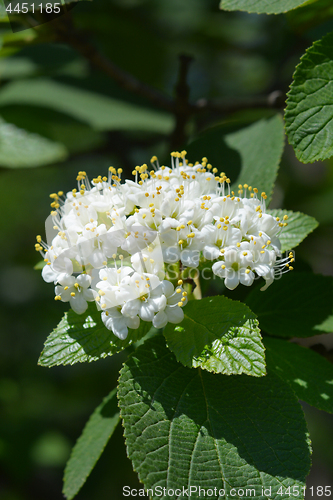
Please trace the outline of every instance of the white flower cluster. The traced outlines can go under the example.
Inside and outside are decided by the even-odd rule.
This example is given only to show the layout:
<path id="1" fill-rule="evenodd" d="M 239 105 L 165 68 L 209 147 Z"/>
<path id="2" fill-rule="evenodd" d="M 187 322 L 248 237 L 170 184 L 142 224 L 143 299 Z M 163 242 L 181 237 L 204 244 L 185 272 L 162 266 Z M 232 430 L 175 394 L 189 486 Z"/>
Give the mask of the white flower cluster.
<path id="1" fill-rule="evenodd" d="M 55 299 L 68 302 L 76 313 L 81 314 L 87 309 L 87 302 L 95 300 L 105 326 L 121 339 L 126 339 L 128 328 L 137 329 L 141 320 L 150 322 L 158 329 L 169 323 L 180 323 L 184 316 L 182 307 L 187 303 L 187 293 L 184 289 L 182 277 L 183 268 L 197 268 L 204 262 L 212 262 L 212 273 L 224 279 L 225 286 L 232 290 L 240 284 L 250 286 L 258 275 L 266 281 L 265 289 L 273 281 L 277 269 L 291 269 L 292 254 L 281 260 L 279 233 L 286 224 L 286 215 L 282 221 L 265 212 L 265 192 L 258 198 L 258 190 L 247 185 L 239 185 L 238 195 L 231 191 L 229 178 L 212 167 L 205 157 L 194 165 L 185 160 L 186 152 L 171 154 L 172 167 L 159 166 L 156 156 L 151 159 L 153 169 L 149 170 L 146 164 L 137 167 L 133 172 L 135 179 L 121 183 L 122 170 L 110 167 L 108 177 L 98 177 L 89 182 L 85 172 L 78 173 L 78 187 L 65 195 L 61 192 L 51 194 L 51 217 L 54 234 L 49 238 L 49 246 L 37 235 L 36 250 L 41 252 L 46 263 L 41 274 L 46 282 L 55 282 Z"/>

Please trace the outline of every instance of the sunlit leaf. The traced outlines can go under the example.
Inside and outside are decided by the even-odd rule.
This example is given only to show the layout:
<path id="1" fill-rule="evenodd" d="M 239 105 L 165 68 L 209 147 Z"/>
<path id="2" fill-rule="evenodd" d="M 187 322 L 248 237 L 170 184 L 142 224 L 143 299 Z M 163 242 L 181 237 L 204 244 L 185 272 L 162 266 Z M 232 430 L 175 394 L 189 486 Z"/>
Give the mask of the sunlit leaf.
<path id="1" fill-rule="evenodd" d="M 288 96 L 285 114 L 286 130 L 290 144 L 292 145 L 299 160 L 305 163 L 326 159 L 333 155 L 333 104 L 332 100 L 333 84 L 333 33 L 330 33 L 320 40 L 314 42 L 302 57 L 300 62 L 295 71 Z"/>
<path id="2" fill-rule="evenodd" d="M 297 8 L 308 3 L 308 0 L 221 0 L 220 8 L 226 10 L 238 10 L 245 11 L 251 13 L 255 13 L 259 14 L 263 13 L 268 14 L 277 14 L 284 13 Z"/>
<path id="3" fill-rule="evenodd" d="M 101 313 L 97 309 L 95 304 L 90 303 L 86 312 L 80 315 L 77 314 L 72 310 L 66 313 L 58 325 L 48 337 L 38 362 L 41 366 L 52 367 L 50 366 L 73 364 L 79 362 L 94 361 L 116 353 L 144 337 L 151 327 L 151 323 L 141 321 L 140 327 L 136 330 L 129 330 L 129 334 L 125 340 L 121 340 L 105 327 L 101 319 Z"/>
<path id="4" fill-rule="evenodd" d="M 192 300 L 184 307 L 185 319 L 178 325 L 168 324 L 163 332 L 168 346 L 174 353 L 178 361 L 189 367 L 200 367 L 206 370 L 230 375 L 243 373 L 254 376 L 265 376 L 265 367 L 264 348 L 261 342 L 260 331 L 255 316 L 246 305 L 222 296 L 204 298 L 198 303 Z"/>

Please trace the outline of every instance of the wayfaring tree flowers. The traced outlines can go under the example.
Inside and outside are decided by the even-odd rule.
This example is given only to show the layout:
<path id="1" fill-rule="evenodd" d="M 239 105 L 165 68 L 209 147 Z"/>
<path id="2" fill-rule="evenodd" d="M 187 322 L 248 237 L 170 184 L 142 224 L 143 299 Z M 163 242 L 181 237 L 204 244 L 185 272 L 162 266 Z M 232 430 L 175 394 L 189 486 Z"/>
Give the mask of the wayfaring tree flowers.
<path id="1" fill-rule="evenodd" d="M 109 168 L 108 176 L 94 178 L 90 183 L 85 172 L 81 171 L 77 175 L 78 187 L 65 195 L 61 192 L 51 194 L 51 215 L 46 224 L 47 244 L 37 235 L 36 250 L 41 253 L 46 264 L 41 273 L 45 281 L 55 283 L 55 299 L 68 303 L 77 314 L 85 313 L 89 302 L 95 302 L 105 326 L 121 339 L 126 339 L 129 329 L 138 329 L 141 320 L 151 322 L 154 327 L 161 328 L 168 323 L 180 323 L 184 317 L 183 307 L 187 304 L 189 289 L 184 285 L 189 270 L 198 270 L 203 264 L 210 266 L 213 273 L 224 280 L 224 285 L 232 291 L 240 284 L 250 287 L 257 276 L 265 280 L 264 290 L 272 283 L 276 274 L 292 269 L 293 255 L 281 258 L 279 234 L 287 224 L 285 215 L 283 220 L 266 213 L 265 202 L 267 195 L 246 184 L 238 186 L 238 194 L 230 189 L 230 179 L 211 165 L 205 157 L 194 165 L 189 163 L 185 151 L 171 154 L 171 167 L 160 166 L 156 157 L 151 158 L 152 170 L 145 164 L 133 169 L 134 180 L 121 181 L 122 169 Z"/>

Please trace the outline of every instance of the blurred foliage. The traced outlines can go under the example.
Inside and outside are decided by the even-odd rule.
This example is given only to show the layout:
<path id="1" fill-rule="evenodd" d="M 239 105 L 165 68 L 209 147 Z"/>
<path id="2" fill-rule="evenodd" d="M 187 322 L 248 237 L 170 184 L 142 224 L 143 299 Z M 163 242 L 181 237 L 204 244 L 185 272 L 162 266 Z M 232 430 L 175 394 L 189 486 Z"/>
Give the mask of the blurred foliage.
<path id="1" fill-rule="evenodd" d="M 1 187 L 0 208 L 2 216 L 0 236 L 1 260 L 0 282 L 1 356 L 0 398 L 1 402 L 0 453 L 1 466 L 0 500 L 57 500 L 62 498 L 62 474 L 71 449 L 91 413 L 116 384 L 119 369 L 126 356 L 124 352 L 96 363 L 46 369 L 36 365 L 46 337 L 58 323 L 67 306 L 53 300 L 53 290 L 33 267 L 39 259 L 34 250 L 35 234 L 43 233 L 44 222 L 49 212 L 49 193 L 74 188 L 77 170 L 86 170 L 89 176 L 103 175 L 110 164 L 123 168 L 126 176 L 130 176 L 134 166 L 146 162 L 154 154 L 167 163 L 175 120 L 172 113 L 153 104 L 142 96 L 121 87 L 64 40 L 60 41 L 55 22 L 14 32 L 4 16 L 0 25 L 0 177 Z M 218 155 L 211 159 L 228 174 L 228 162 L 224 159 L 225 151 L 236 165 L 238 153 L 232 145 L 218 144 L 220 131 L 231 134 L 259 120 L 274 115 L 276 110 L 245 105 L 246 111 L 242 111 L 239 102 L 276 91 L 286 92 L 299 58 L 312 41 L 326 34 L 332 27 L 330 2 L 320 1 L 328 15 L 312 17 L 310 5 L 285 16 L 262 16 L 220 11 L 216 0 L 98 0 L 79 2 L 68 14 L 86 42 L 95 47 L 124 71 L 168 97 L 173 96 L 179 70 L 179 55 L 185 54 L 193 58 L 188 74 L 191 103 L 203 99 L 235 103 L 227 113 L 211 106 L 191 115 L 185 128 L 186 139 L 178 148 L 200 139 L 200 153 L 210 159 L 211 135 L 204 132 L 215 125 Z M 301 211 L 316 218 L 322 224 L 296 251 L 296 267 L 333 276 L 333 160 L 309 165 L 300 164 L 291 148 L 286 146 L 270 207 Z M 105 499 L 121 499 L 123 485 L 140 486 L 125 453 L 120 425 L 88 481 L 78 496 L 78 500 Z M 315 417 L 312 408 L 308 420 L 314 435 L 314 471 L 324 464 L 324 479 L 317 484 L 333 483 L 331 455 L 327 452 L 330 416 L 325 416 L 325 424 Z M 31 139 L 36 147 L 36 161 L 29 159 Z M 20 18 L 13 27 L 26 27 L 27 18 Z M 15 161 L 8 162 L 9 151 L 15 151 Z M 230 175 L 232 182 L 237 181 L 237 167 Z M 217 283 L 212 283 L 212 290 L 217 292 Z M 12 132 L 4 137 L 3 130 Z"/>

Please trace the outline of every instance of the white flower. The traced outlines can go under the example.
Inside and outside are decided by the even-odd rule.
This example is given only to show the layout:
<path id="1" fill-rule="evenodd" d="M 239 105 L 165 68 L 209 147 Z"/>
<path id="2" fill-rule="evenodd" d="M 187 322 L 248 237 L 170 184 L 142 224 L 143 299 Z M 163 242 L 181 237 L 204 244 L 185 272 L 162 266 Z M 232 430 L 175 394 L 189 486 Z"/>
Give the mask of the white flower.
<path id="1" fill-rule="evenodd" d="M 221 218 L 219 222 L 214 225 L 208 225 L 202 230 L 202 234 L 204 241 L 203 254 L 206 259 L 210 260 L 214 260 L 218 259 L 221 255 L 221 249 L 226 247 L 235 245 L 240 242 L 242 237 L 240 229 L 231 226 L 226 218 L 227 224 L 224 223 L 225 219 Z"/>
<path id="2" fill-rule="evenodd" d="M 88 306 L 87 301 L 93 301 L 97 295 L 95 291 L 89 288 L 91 283 L 91 277 L 85 274 L 81 274 L 75 278 L 72 276 L 66 275 L 62 277 L 60 281 L 61 286 L 55 286 L 56 299 L 65 302 L 69 301 L 72 308 L 77 314 L 81 314 L 85 312 Z"/>
<path id="3" fill-rule="evenodd" d="M 134 329 L 138 328 L 140 324 L 140 320 L 138 316 L 133 317 L 129 317 L 122 315 L 118 308 L 114 307 L 102 312 L 101 318 L 105 326 L 110 330 L 121 340 L 127 339 L 128 332 L 128 328 Z"/>
<path id="4" fill-rule="evenodd" d="M 159 166 L 156 156 L 151 159 L 153 171 L 145 164 L 133 169 L 134 180 L 121 181 L 122 170 L 110 167 L 107 176 L 94 178 L 90 183 L 85 172 L 78 172 L 78 187 L 65 195 L 61 192 L 51 194 L 51 225 L 48 232 L 48 245 L 37 236 L 36 250 L 40 252 L 46 264 L 42 271 L 43 280 L 56 283 L 56 299 L 70 303 L 74 311 L 80 314 L 86 310 L 88 301 L 95 300 L 105 326 L 121 339 L 125 339 L 129 328 L 138 328 L 141 320 L 150 322 L 158 329 L 169 323 L 180 323 L 184 316 L 183 308 L 188 300 L 180 279 L 176 288 L 167 278 L 172 279 L 171 271 L 181 276 L 184 267 L 197 268 L 204 262 L 210 261 L 214 274 L 224 279 L 225 286 L 232 290 L 240 284 L 250 287 L 256 277 L 262 277 L 266 282 L 264 289 L 272 283 L 276 274 L 292 269 L 293 255 L 281 259 L 279 235 L 286 223 L 287 215 L 281 220 L 266 213 L 265 192 L 258 196 L 258 190 L 247 185 L 239 185 L 238 197 L 230 188 L 230 178 L 211 167 L 206 157 L 192 166 L 185 158 L 186 152 L 171 154 L 171 167 Z"/>
<path id="5" fill-rule="evenodd" d="M 130 284 L 130 276 L 134 271 L 132 267 L 128 266 L 123 266 L 119 268 L 107 268 L 100 270 L 99 275 L 101 281 L 97 282 L 96 286 L 98 293 L 96 300 L 101 309 L 107 309 L 120 306 L 121 307 L 128 301 L 136 297 L 136 292 Z"/>
<path id="6" fill-rule="evenodd" d="M 215 274 L 220 277 L 225 278 L 224 283 L 227 288 L 231 290 L 235 289 L 239 283 L 248 286 L 252 285 L 255 275 L 250 269 L 251 259 L 249 255 L 245 255 L 236 248 L 231 247 L 224 252 L 224 261 L 219 261 L 213 264 L 212 269 Z"/>
<path id="7" fill-rule="evenodd" d="M 154 327 L 159 329 L 164 327 L 168 322 L 176 324 L 181 322 L 184 317 L 184 313 L 182 308 L 187 302 L 187 295 L 184 291 L 180 285 L 177 288 L 175 292 L 173 285 L 168 281 L 164 280 L 161 285 L 163 294 L 166 298 L 165 307 L 158 312 L 154 317 L 152 322 Z"/>

